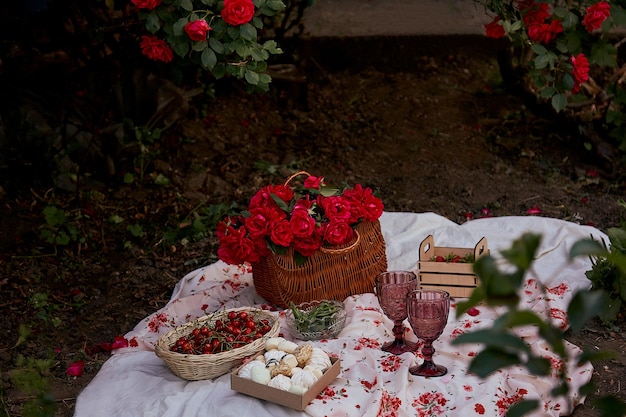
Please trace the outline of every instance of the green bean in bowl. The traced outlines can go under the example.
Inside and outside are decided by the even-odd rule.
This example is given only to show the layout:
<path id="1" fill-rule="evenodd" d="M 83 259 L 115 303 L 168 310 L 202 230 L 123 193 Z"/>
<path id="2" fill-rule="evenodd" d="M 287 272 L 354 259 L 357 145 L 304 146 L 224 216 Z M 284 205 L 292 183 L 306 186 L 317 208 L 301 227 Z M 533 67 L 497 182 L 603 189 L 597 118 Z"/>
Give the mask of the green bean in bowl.
<path id="1" fill-rule="evenodd" d="M 346 317 L 345 307 L 342 302 L 331 300 L 322 300 L 303 303 L 296 305 L 292 302 L 289 309 L 286 313 L 286 320 L 289 330 L 293 337 L 303 340 L 316 340 L 333 338 L 344 328 Z"/>

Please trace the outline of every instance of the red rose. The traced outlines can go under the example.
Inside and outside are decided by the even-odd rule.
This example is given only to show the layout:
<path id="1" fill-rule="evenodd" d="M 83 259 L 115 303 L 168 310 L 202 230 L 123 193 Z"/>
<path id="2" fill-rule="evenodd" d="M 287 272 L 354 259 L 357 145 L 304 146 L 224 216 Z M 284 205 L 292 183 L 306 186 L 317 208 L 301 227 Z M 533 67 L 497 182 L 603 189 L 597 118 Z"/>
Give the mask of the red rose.
<path id="1" fill-rule="evenodd" d="M 241 227 L 238 229 L 228 226 L 226 229 L 225 234 L 219 240 L 220 246 L 218 250 L 218 258 L 229 264 L 240 264 L 246 262 L 255 262 L 259 260 L 259 255 L 256 250 L 254 242 L 246 236 L 247 233 L 245 227 Z"/>
<path id="2" fill-rule="evenodd" d="M 324 240 L 331 245 L 343 245 L 348 243 L 352 240 L 353 234 L 353 230 L 348 223 L 341 221 L 332 221 L 328 223 L 324 229 Z"/>
<path id="3" fill-rule="evenodd" d="M 253 0 L 224 0 L 224 7 L 221 14 L 222 19 L 228 24 L 234 26 L 238 26 L 249 22 L 253 17 L 255 12 Z"/>
<path id="4" fill-rule="evenodd" d="M 258 256 L 258 260 L 259 258 L 268 256 L 272 253 L 269 247 L 265 238 L 261 238 L 259 239 L 254 239 L 252 240 L 254 244 L 255 251 Z"/>
<path id="5" fill-rule="evenodd" d="M 527 26 L 543 24 L 551 15 L 550 12 L 550 6 L 546 3 L 532 3 L 519 8 L 524 12 L 523 21 Z"/>
<path id="6" fill-rule="evenodd" d="M 305 178 L 304 184 L 303 184 L 305 188 L 317 189 L 318 190 L 320 189 L 321 185 L 324 185 L 324 177 L 320 177 L 310 176 L 306 179 Z"/>
<path id="7" fill-rule="evenodd" d="M 299 238 L 303 238 L 312 236 L 315 230 L 316 223 L 315 219 L 310 216 L 306 210 L 300 209 L 294 209 L 290 222 L 291 229 L 294 237 Z"/>
<path id="8" fill-rule="evenodd" d="M 292 231 L 290 223 L 286 220 L 282 220 L 274 224 L 271 230 L 270 238 L 273 243 L 280 246 L 287 247 L 291 244 L 293 237 Z"/>
<path id="9" fill-rule="evenodd" d="M 299 210 L 303 210 L 307 211 L 312 208 L 314 203 L 310 200 L 310 196 L 306 194 L 306 196 L 297 200 L 294 206 L 294 207 L 293 211 Z"/>
<path id="10" fill-rule="evenodd" d="M 216 233 L 218 240 L 225 236 L 230 232 L 229 228 L 239 228 L 243 223 L 243 218 L 240 216 L 228 216 L 222 221 L 217 224 Z"/>
<path id="11" fill-rule="evenodd" d="M 538 43 L 547 44 L 554 40 L 557 34 L 563 32 L 563 27 L 561 21 L 557 20 L 552 20 L 549 24 L 545 23 L 539 24 L 534 24 L 528 27 L 528 35 L 531 40 Z"/>
<path id="12" fill-rule="evenodd" d="M 583 19 L 583 24 L 587 30 L 591 33 L 595 30 L 600 28 L 605 20 L 610 16 L 610 4 L 605 1 L 601 1 L 585 9 L 586 13 Z"/>
<path id="13" fill-rule="evenodd" d="M 280 221 L 286 217 L 286 214 L 282 211 L 273 207 L 261 207 L 250 210 L 250 216 L 246 218 L 244 224 L 251 238 L 256 239 L 262 238 L 269 235 L 273 224 Z"/>
<path id="14" fill-rule="evenodd" d="M 167 62 L 171 62 L 173 58 L 173 52 L 169 47 L 166 42 L 160 39 L 155 36 L 142 35 L 140 46 L 142 50 L 142 53 L 151 59 L 159 61 Z"/>
<path id="15" fill-rule="evenodd" d="M 574 86 L 572 91 L 576 93 L 580 90 L 580 85 L 588 80 L 589 76 L 589 64 L 588 60 L 584 54 L 578 54 L 576 57 L 572 56 L 571 59 L 573 68 L 572 69 L 572 75 L 574 79 Z"/>
<path id="16" fill-rule="evenodd" d="M 503 26 L 499 24 L 500 18 L 499 16 L 496 16 L 494 20 L 489 23 L 484 25 L 487 37 L 496 39 L 501 38 L 505 35 L 505 32 Z"/>
<path id="17" fill-rule="evenodd" d="M 351 204 L 353 215 L 353 219 L 356 215 L 355 221 L 363 218 L 368 221 L 376 221 L 381 216 L 384 209 L 382 201 L 378 198 L 374 196 L 373 191 L 369 188 L 364 188 L 358 183 L 353 189 L 345 191 L 343 195 Z"/>
<path id="18" fill-rule="evenodd" d="M 269 185 L 258 191 L 251 199 L 249 205 L 249 209 L 265 206 L 278 206 L 271 195 L 273 194 L 287 204 L 290 202 L 294 194 L 292 189 L 284 185 Z"/>
<path id="19" fill-rule="evenodd" d="M 190 39 L 194 41 L 206 41 L 208 32 L 211 28 L 205 20 L 195 20 L 194 22 L 189 22 L 185 25 L 184 29 Z"/>
<path id="20" fill-rule="evenodd" d="M 327 218 L 332 221 L 349 221 L 352 216 L 351 213 L 350 202 L 345 198 L 341 196 L 333 196 L 324 198 L 321 195 L 318 199 L 318 204 L 322 207 Z"/>
<path id="21" fill-rule="evenodd" d="M 294 239 L 292 243 L 293 249 L 303 256 L 307 257 L 311 256 L 320 248 L 321 244 L 321 239 L 317 233 L 315 233 L 310 237 Z"/>
<path id="22" fill-rule="evenodd" d="M 161 4 L 161 0 L 131 0 L 132 3 L 140 9 L 144 9 L 151 10 L 155 8 Z"/>

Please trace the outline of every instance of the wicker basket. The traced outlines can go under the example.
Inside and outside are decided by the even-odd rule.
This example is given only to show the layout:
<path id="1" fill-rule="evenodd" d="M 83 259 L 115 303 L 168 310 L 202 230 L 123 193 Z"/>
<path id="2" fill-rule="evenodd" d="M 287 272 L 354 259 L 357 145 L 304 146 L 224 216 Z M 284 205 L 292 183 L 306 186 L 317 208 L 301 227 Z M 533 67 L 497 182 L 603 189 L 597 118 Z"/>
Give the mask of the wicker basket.
<path id="1" fill-rule="evenodd" d="M 198 319 L 178 327 L 161 336 L 155 346 L 155 354 L 164 361 L 174 374 L 184 379 L 193 381 L 198 380 L 212 379 L 227 373 L 235 367 L 241 364 L 244 358 L 255 355 L 264 350 L 266 339 L 277 336 L 280 330 L 280 322 L 276 316 L 270 312 L 254 308 L 245 307 L 233 309 L 227 309 Z M 210 325 L 219 319 L 224 320 L 230 311 L 246 311 L 253 314 L 258 319 L 267 319 L 272 325 L 271 330 L 262 337 L 242 347 L 225 352 L 213 354 L 184 354 L 171 351 L 170 348 L 180 337 L 189 335 L 193 329 L 205 325 Z"/>
<path id="2" fill-rule="evenodd" d="M 316 300 L 335 300 L 342 301 L 350 295 L 373 292 L 375 278 L 378 274 L 387 270 L 387 261 L 384 241 L 379 221 L 374 222 L 361 222 L 355 229 L 357 238 L 352 244 L 344 248 L 336 249 L 322 248 L 316 252 L 301 265 L 295 265 L 292 248 L 285 254 L 272 254 L 252 264 L 253 280 L 257 293 L 270 303 L 282 307 L 287 307 L 291 301 L 296 304 Z"/>

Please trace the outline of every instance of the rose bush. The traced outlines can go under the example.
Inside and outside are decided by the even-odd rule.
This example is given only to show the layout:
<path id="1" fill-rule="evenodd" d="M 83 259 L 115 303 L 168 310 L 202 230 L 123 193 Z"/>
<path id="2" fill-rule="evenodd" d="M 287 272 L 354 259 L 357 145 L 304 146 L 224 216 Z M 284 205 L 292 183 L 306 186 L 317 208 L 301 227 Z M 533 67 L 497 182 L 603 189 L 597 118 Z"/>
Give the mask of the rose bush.
<path id="1" fill-rule="evenodd" d="M 474 0 L 477 4 L 482 5 L 493 20 L 484 27 L 489 38 L 503 38 L 509 40 L 514 52 L 510 55 L 511 67 L 523 70 L 525 87 L 542 100 L 549 101 L 556 112 L 567 111 L 581 120 L 599 122 L 601 129 L 617 142 L 622 151 L 626 152 L 626 66 L 619 54 L 619 49 L 625 42 L 622 38 L 626 24 L 626 1 L 570 0 Z"/>
<path id="2" fill-rule="evenodd" d="M 263 28 L 263 17 L 275 16 L 285 8 L 284 3 L 280 0 L 129 0 L 136 6 L 140 20 L 145 21 L 145 29 L 151 34 L 141 36 L 140 48 L 143 54 L 153 60 L 169 63 L 176 59 L 199 67 L 210 72 L 217 79 L 227 76 L 232 76 L 245 80 L 252 90 L 267 91 L 272 78 L 266 74 L 267 62 L 271 55 L 283 53 L 274 40 L 269 40 L 259 43 L 260 32 Z"/>
<path id="3" fill-rule="evenodd" d="M 375 222 L 383 213 L 383 204 L 370 188 L 364 188 L 359 184 L 342 192 L 338 189 L 326 186 L 323 177 L 309 176 L 304 180 L 302 187 L 298 188 L 287 185 L 268 185 L 257 192 L 251 199 L 247 210 L 239 215 L 229 216 L 217 225 L 217 234 L 220 244 L 218 255 L 221 260 L 230 264 L 252 263 L 271 253 L 286 253 L 288 248 L 293 248 L 296 262 L 300 264 L 323 246 L 336 246 L 350 244 L 355 237 L 354 226 L 363 221 Z"/>

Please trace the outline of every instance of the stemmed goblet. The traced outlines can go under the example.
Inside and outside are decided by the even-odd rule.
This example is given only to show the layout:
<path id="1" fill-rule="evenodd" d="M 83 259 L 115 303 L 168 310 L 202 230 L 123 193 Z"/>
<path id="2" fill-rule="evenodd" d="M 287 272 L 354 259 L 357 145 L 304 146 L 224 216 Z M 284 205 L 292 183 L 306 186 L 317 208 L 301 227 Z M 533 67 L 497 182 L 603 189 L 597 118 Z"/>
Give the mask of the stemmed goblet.
<path id="1" fill-rule="evenodd" d="M 423 364 L 410 367 L 409 372 L 414 375 L 429 377 L 443 376 L 447 373 L 447 369 L 441 365 L 437 365 L 431 360 L 435 350 L 431 345 L 442 333 L 447 323 L 450 307 L 450 295 L 447 291 L 422 289 L 410 292 L 407 296 L 408 320 L 416 336 L 424 342 L 421 352 L 424 358 Z"/>
<path id="2" fill-rule="evenodd" d="M 404 321 L 407 317 L 407 294 L 417 288 L 417 277 L 415 273 L 408 271 L 389 271 L 379 274 L 376 278 L 376 293 L 381 307 L 386 316 L 393 320 L 394 324 L 393 328 L 394 340 L 383 345 L 381 350 L 394 354 L 399 355 L 406 352 L 413 352 L 417 347 L 417 343 L 406 340 L 404 335 L 405 331 Z"/>

